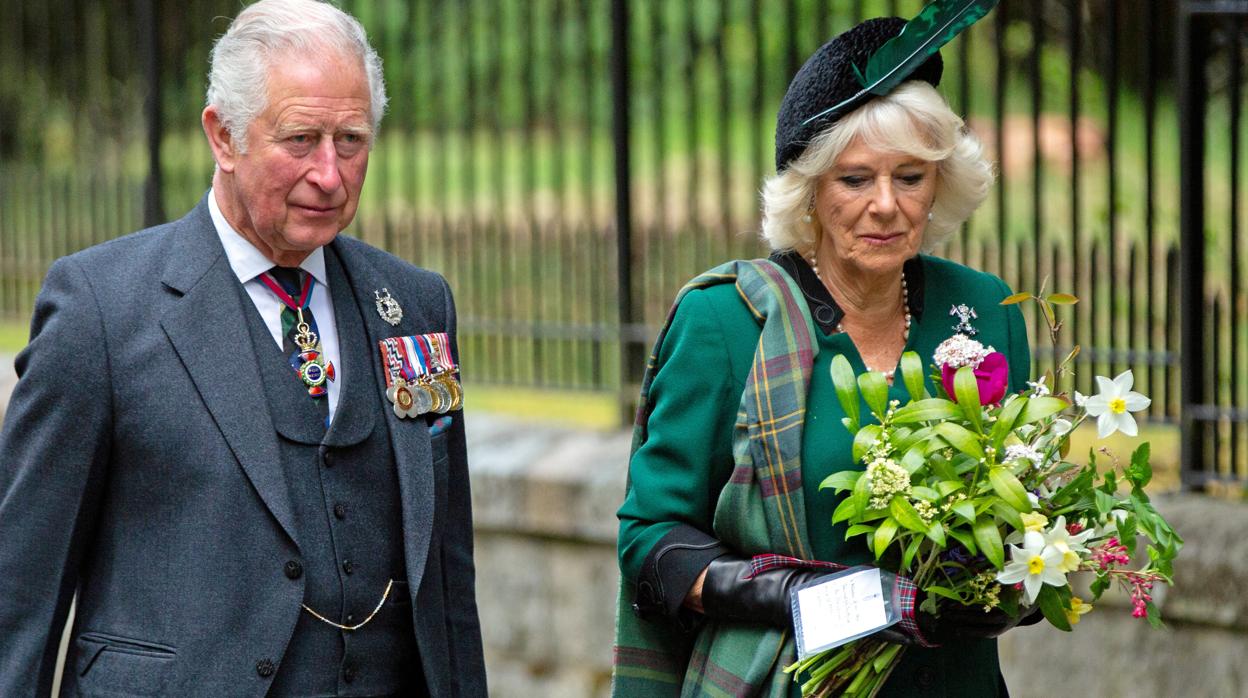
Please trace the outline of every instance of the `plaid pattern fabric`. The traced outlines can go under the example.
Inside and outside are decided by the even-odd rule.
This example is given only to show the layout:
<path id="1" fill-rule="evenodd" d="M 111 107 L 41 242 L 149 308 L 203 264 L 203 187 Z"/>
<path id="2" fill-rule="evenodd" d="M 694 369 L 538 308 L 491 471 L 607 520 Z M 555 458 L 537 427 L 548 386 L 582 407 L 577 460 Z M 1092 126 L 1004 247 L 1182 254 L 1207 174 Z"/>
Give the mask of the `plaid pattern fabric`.
<path id="1" fill-rule="evenodd" d="M 767 260 L 729 262 L 694 278 L 681 290 L 656 341 L 643 381 L 632 446 L 633 453 L 647 440 L 647 422 L 652 408 L 648 395 L 662 344 L 677 306 L 690 291 L 724 283 L 735 283 L 739 295 L 762 327 L 755 357 L 743 394 L 733 437 L 734 470 L 719 497 L 713 520 L 714 535 L 746 555 L 772 553 L 795 558 L 812 558 L 806 528 L 800 457 L 806 409 L 806 395 L 817 346 L 813 338 L 814 326 L 796 283 L 776 264 Z M 630 609 L 636 590 L 625 580 L 621 580 L 617 616 L 612 695 L 624 697 L 697 696 L 786 696 L 792 679 L 782 669 L 796 658 L 791 632 L 751 625 L 709 622 L 693 637 L 673 623 L 640 620 Z"/>
<path id="2" fill-rule="evenodd" d="M 838 563 L 814 560 L 803 560 L 787 556 L 772 554 L 754 555 L 751 560 L 751 573 L 746 577 L 751 579 L 757 575 L 770 570 L 784 568 L 826 569 L 837 571 L 847 569 L 847 566 Z"/>
<path id="3" fill-rule="evenodd" d="M 897 575 L 895 579 L 894 590 L 894 597 L 897 601 L 902 614 L 902 619 L 898 623 L 906 634 L 912 637 L 918 645 L 925 647 L 934 647 L 939 646 L 928 641 L 921 632 L 915 616 L 916 610 L 915 606 L 918 590 L 917 586 L 908 578 Z"/>

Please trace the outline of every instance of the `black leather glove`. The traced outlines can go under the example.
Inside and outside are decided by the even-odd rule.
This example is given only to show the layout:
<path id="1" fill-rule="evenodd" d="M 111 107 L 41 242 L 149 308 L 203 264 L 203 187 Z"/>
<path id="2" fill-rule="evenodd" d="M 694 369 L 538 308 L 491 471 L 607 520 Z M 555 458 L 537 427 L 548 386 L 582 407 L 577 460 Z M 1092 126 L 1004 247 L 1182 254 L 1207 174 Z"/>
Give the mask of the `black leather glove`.
<path id="1" fill-rule="evenodd" d="M 1031 625 L 1043 618 L 1038 606 L 1026 609 L 1017 617 L 1012 617 L 997 607 L 985 612 L 982 606 L 970 606 L 949 602 L 941 602 L 938 617 L 921 610 L 917 611 L 916 618 L 920 630 L 929 642 L 940 645 L 961 640 L 994 638 L 1019 625 Z"/>
<path id="2" fill-rule="evenodd" d="M 791 590 L 808 581 L 833 574 L 833 570 L 788 567 L 768 570 L 748 578 L 752 571 L 750 559 L 731 555 L 725 555 L 715 559 L 707 566 L 701 594 L 702 605 L 706 616 L 713 619 L 763 623 L 774 627 L 786 629 L 791 628 Z"/>

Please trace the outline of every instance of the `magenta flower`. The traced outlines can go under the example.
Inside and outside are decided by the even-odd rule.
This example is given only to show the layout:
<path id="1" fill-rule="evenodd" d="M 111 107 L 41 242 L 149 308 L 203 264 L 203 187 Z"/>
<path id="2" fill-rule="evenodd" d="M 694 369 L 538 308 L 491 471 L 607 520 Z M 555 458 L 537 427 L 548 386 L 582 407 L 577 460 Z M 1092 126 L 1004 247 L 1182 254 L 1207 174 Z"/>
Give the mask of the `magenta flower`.
<path id="1" fill-rule="evenodd" d="M 998 403 L 1004 396 L 1007 389 L 1009 374 L 1008 362 L 1005 356 L 999 352 L 991 352 L 986 355 L 974 370 L 974 374 L 978 385 L 979 395 L 981 405 L 988 405 Z M 946 363 L 942 367 L 942 383 L 946 392 L 951 398 L 956 400 L 954 386 L 954 379 L 957 369 Z"/>

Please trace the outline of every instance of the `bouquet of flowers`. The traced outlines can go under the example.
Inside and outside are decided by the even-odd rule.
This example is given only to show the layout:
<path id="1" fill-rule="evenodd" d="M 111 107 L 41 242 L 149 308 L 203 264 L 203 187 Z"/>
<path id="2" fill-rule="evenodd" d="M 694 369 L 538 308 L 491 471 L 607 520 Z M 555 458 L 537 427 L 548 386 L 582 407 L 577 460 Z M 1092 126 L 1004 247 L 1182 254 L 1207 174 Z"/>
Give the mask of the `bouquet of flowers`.
<path id="1" fill-rule="evenodd" d="M 1171 567 L 1183 541 L 1152 505 L 1144 490 L 1151 477 L 1148 443 L 1138 446 L 1127 464 L 1099 462 L 1094 450 L 1082 466 L 1067 461 L 1071 432 L 1088 418 L 1096 418 L 1100 439 L 1118 430 L 1134 437 L 1138 432 L 1131 412 L 1147 408 L 1150 399 L 1133 390 L 1129 369 L 1112 380 L 1097 376 L 1099 394 L 1086 397 L 1075 392 L 1073 403 L 1057 392 L 1056 382 L 1069 374 L 1078 346 L 1051 372 L 1028 384 L 1028 390 L 1006 397 L 1008 370 L 1005 356 L 959 333 L 942 343 L 933 357 L 935 396 L 926 393 L 921 359 L 911 351 L 902 357 L 900 376 L 912 398 L 905 404 L 888 400 L 885 376 L 869 372 L 856 377 L 846 357 L 836 356 L 830 369 L 847 428 L 854 434 L 853 457 L 866 467 L 832 474 L 820 487 L 847 493 L 831 520 L 848 524 L 847 538 L 862 537 L 882 568 L 910 578 L 927 596 L 920 609 L 938 616 L 943 606 L 958 604 L 1001 610 L 1013 617 L 1039 609 L 1051 624 L 1069 632 L 1106 589 L 1117 584 L 1131 595 L 1134 616 L 1160 626 L 1159 613 L 1151 598 L 1154 584 L 1171 582 Z M 868 637 L 802 659 L 787 670 L 810 672 L 802 688 L 803 696 L 875 695 L 906 648 Z M 1077 302 L 1066 293 L 1040 297 L 1025 293 L 1008 297 L 1002 304 L 1038 301 L 1056 349 L 1059 325 L 1053 305 Z M 1074 596 L 1069 575 L 1080 572 L 1093 574 L 1090 600 Z M 860 395 L 878 423 L 865 423 L 860 414 Z"/>

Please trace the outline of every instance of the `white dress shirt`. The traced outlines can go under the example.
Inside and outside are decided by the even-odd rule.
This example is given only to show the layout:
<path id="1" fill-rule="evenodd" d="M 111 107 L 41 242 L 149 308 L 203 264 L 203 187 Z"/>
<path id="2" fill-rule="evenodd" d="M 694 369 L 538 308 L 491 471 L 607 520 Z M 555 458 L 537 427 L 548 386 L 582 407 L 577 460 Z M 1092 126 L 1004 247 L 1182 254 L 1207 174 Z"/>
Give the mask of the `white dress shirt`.
<path id="1" fill-rule="evenodd" d="M 250 297 L 279 349 L 283 342 L 280 317 L 283 304 L 274 293 L 259 280 L 259 276 L 276 265 L 231 226 L 224 216 L 216 200 L 214 191 L 210 190 L 208 200 L 210 214 L 232 270 Z M 323 248 L 317 248 L 298 266 L 316 279 L 309 306 L 316 320 L 318 333 L 325 359 L 334 365 L 336 377 L 328 382 L 328 412 L 331 422 L 335 413 L 344 378 L 332 299 L 329 292 Z M 299 380 L 292 370 L 291 380 Z"/>

